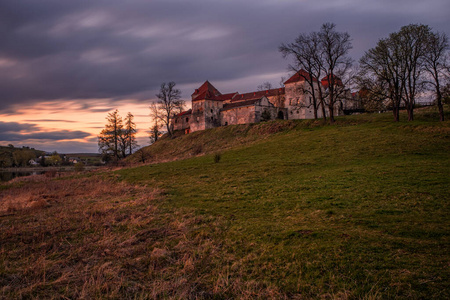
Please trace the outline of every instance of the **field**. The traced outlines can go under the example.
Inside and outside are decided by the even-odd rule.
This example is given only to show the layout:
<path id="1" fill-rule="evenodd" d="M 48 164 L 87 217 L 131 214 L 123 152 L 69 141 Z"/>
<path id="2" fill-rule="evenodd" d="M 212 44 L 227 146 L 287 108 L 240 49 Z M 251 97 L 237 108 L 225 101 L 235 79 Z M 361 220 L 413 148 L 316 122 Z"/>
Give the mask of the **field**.
<path id="1" fill-rule="evenodd" d="M 449 250 L 450 122 L 437 122 L 436 112 L 427 108 L 417 113 L 417 121 L 393 123 L 388 113 L 345 117 L 332 126 L 310 121 L 281 121 L 252 125 L 230 126 L 162 141 L 146 149 L 149 161 L 169 161 L 100 173 L 92 173 L 53 180 L 43 178 L 28 182 L 18 181 L 0 187 L 0 218 L 1 234 L 0 276 L 1 296 L 5 298 L 158 298 L 239 299 L 270 298 L 308 299 L 313 298 L 338 299 L 418 298 L 449 299 Z"/>

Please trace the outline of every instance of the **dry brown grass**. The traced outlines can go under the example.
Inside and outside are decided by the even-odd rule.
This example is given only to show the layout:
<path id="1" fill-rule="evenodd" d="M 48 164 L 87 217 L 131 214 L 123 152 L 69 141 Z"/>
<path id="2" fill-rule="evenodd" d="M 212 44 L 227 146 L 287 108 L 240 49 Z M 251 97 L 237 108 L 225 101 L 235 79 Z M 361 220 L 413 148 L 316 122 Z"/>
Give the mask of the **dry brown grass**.
<path id="1" fill-rule="evenodd" d="M 234 258 L 232 252 L 224 256 L 223 245 L 216 238 L 224 229 L 223 220 L 195 215 L 188 211 L 164 211 L 159 208 L 159 203 L 164 200 L 163 191 L 157 188 L 132 185 L 117 181 L 112 175 L 109 179 L 95 176 L 90 178 L 53 180 L 42 177 L 18 186 L 13 185 L 9 188 L 0 192 L 1 205 L 0 298 L 108 298 L 121 299 L 125 298 L 152 299 L 168 298 L 173 299 L 200 299 L 237 297 L 243 299 L 278 299 L 286 297 L 277 288 L 258 281 L 244 279 L 245 274 L 240 274 L 238 266 L 246 261 L 237 262 L 232 270 L 229 266 Z"/>

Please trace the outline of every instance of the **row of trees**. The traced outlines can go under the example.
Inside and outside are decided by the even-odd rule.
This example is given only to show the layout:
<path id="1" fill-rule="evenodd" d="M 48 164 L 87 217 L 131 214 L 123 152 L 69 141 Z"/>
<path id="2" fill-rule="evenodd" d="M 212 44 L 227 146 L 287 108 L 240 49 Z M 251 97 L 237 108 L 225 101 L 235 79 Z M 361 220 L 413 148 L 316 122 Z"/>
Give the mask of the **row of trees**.
<path id="1" fill-rule="evenodd" d="M 297 72 L 302 69 L 306 71 L 297 73 L 308 83 L 309 87 L 303 91 L 311 96 L 315 119 L 320 108 L 323 116 L 326 120 L 325 108 L 328 108 L 329 121 L 334 123 L 334 108 L 348 93 L 347 87 L 353 87 L 359 89 L 366 99 L 379 104 L 387 101 L 393 110 L 395 121 L 399 121 L 399 112 L 401 107 L 405 107 L 408 112 L 408 120 L 414 120 L 414 110 L 418 96 L 424 93 L 432 93 L 439 110 L 440 119 L 444 121 L 444 115 L 442 103 L 443 95 L 443 86 L 447 86 L 450 78 L 449 71 L 448 37 L 443 33 L 433 32 L 429 26 L 412 24 L 401 28 L 399 32 L 391 33 L 389 37 L 379 41 L 375 47 L 367 51 L 360 60 L 359 68 L 352 65 L 352 60 L 347 54 L 352 49 L 351 38 L 347 32 L 336 32 L 336 25 L 331 23 L 325 23 L 318 32 L 303 33 L 292 43 L 280 45 L 279 50 L 283 56 L 293 58 L 294 63 L 289 66 L 291 70 Z M 325 78 L 329 81 L 326 89 L 315 88 L 321 78 Z"/>
<path id="2" fill-rule="evenodd" d="M 7 150 L 0 151 L 0 168 L 15 167 L 24 167 L 28 166 L 30 161 L 37 158 L 39 155 L 37 152 L 29 149 L 19 149 L 13 148 L 9 151 L 5 151 Z"/>
<path id="3" fill-rule="evenodd" d="M 345 32 L 337 32 L 335 29 L 336 25 L 331 23 L 324 23 L 319 32 L 304 33 L 299 35 L 293 43 L 283 44 L 279 47 L 279 51 L 282 53 L 283 57 L 293 57 L 294 64 L 288 67 L 296 73 L 302 69 L 306 71 L 305 73 L 300 72 L 298 73 L 307 83 L 310 87 L 302 92 L 310 94 L 315 118 L 317 119 L 318 113 L 318 109 L 321 108 L 323 117 L 326 121 L 326 108 L 328 108 L 328 114 L 331 123 L 335 122 L 334 113 L 335 107 L 344 92 L 344 85 L 340 84 L 343 78 L 347 78 L 352 62 L 351 58 L 348 55 L 349 50 L 352 49 L 351 39 L 349 34 Z M 325 90 L 317 89 L 317 81 L 323 78 L 327 78 L 329 87 Z"/>
<path id="4" fill-rule="evenodd" d="M 412 24 L 401 28 L 399 32 L 391 33 L 388 38 L 380 40 L 375 47 L 366 52 L 360 61 L 361 72 L 358 78 L 360 87 L 368 92 L 369 96 L 381 101 L 388 99 L 393 110 L 395 121 L 399 121 L 399 110 L 403 103 L 408 113 L 408 120 L 414 120 L 414 109 L 417 97 L 425 91 L 433 92 L 439 112 L 440 120 L 444 121 L 444 114 L 442 102 L 442 83 L 449 79 L 448 48 L 448 38 L 444 33 L 433 32 L 429 26 Z"/>
<path id="5" fill-rule="evenodd" d="M 121 118 L 117 109 L 115 111 L 108 114 L 107 118 L 107 123 L 104 128 L 100 133 L 98 137 L 98 143 L 99 149 L 103 156 L 103 161 L 117 160 L 125 157 L 133 153 L 133 150 L 138 147 L 136 140 L 136 135 L 137 131 L 133 115 L 129 111 L 125 119 Z"/>
<path id="6" fill-rule="evenodd" d="M 102 154 L 105 161 L 111 160 L 117 160 L 125 157 L 133 153 L 133 150 L 137 148 L 136 135 L 137 131 L 136 126 L 133 120 L 134 116 L 129 112 L 124 120 L 120 116 L 118 110 L 113 111 L 107 115 L 107 123 L 98 136 L 98 143 L 99 149 Z M 171 118 L 178 113 L 182 112 L 184 108 L 184 102 L 181 98 L 181 91 L 175 87 L 175 82 L 161 83 L 160 92 L 156 95 L 159 101 L 151 103 L 150 108 L 150 115 L 154 123 L 150 128 L 150 143 L 156 142 L 162 134 L 161 129 L 165 127 L 169 135 L 173 136 L 173 129 L 171 126 Z"/>

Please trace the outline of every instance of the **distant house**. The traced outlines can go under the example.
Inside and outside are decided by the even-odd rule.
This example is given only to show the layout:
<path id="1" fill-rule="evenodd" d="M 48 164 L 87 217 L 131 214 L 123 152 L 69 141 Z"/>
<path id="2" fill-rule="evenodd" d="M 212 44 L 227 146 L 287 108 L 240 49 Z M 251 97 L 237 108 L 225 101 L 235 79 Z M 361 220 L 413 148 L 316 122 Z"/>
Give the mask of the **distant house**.
<path id="1" fill-rule="evenodd" d="M 68 158 L 69 163 L 75 164 L 81 161 L 82 160 L 78 157 L 69 157 L 69 160 Z"/>
<path id="2" fill-rule="evenodd" d="M 28 164 L 31 166 L 39 166 L 40 165 L 36 160 L 32 159 L 30 160 L 29 160 Z"/>
<path id="3" fill-rule="evenodd" d="M 266 120 L 268 115 L 271 119 L 314 119 L 314 113 L 311 87 L 305 79 L 311 76 L 306 71 L 301 70 L 284 82 L 283 88 L 272 89 L 241 94 L 235 92 L 224 94 L 220 93 L 209 81 L 205 81 L 191 96 L 192 102 L 192 109 L 175 115 L 171 120 L 174 130 L 183 130 L 187 133 L 205 129 L 236 124 L 254 123 Z M 345 88 L 341 80 L 336 77 L 332 80 L 336 90 L 340 90 L 340 100 L 334 105 L 334 116 L 343 115 L 345 109 L 354 107 L 354 100 L 351 96 L 350 90 Z M 313 78 L 314 92 L 318 93 L 320 88 L 325 94 L 329 87 L 329 81 L 326 77 L 320 80 Z M 322 118 L 323 111 L 318 103 L 317 117 Z M 324 114 L 329 114 L 327 106 Z"/>

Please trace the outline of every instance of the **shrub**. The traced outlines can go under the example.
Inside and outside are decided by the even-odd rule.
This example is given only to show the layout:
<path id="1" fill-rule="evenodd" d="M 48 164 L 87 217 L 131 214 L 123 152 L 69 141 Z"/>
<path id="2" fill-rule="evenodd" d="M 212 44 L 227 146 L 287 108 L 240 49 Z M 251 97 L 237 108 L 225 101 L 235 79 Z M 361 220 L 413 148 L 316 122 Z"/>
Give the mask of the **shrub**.
<path id="1" fill-rule="evenodd" d="M 192 151 L 192 155 L 199 155 L 203 150 L 203 148 L 201 144 L 198 144 L 194 146 Z"/>
<path id="2" fill-rule="evenodd" d="M 217 163 L 219 162 L 221 158 L 221 154 L 220 153 L 216 153 L 214 156 L 214 162 Z"/>
<path id="3" fill-rule="evenodd" d="M 79 162 L 75 164 L 74 167 L 74 168 L 76 172 L 80 172 L 84 171 L 84 164 L 83 162 Z"/>

